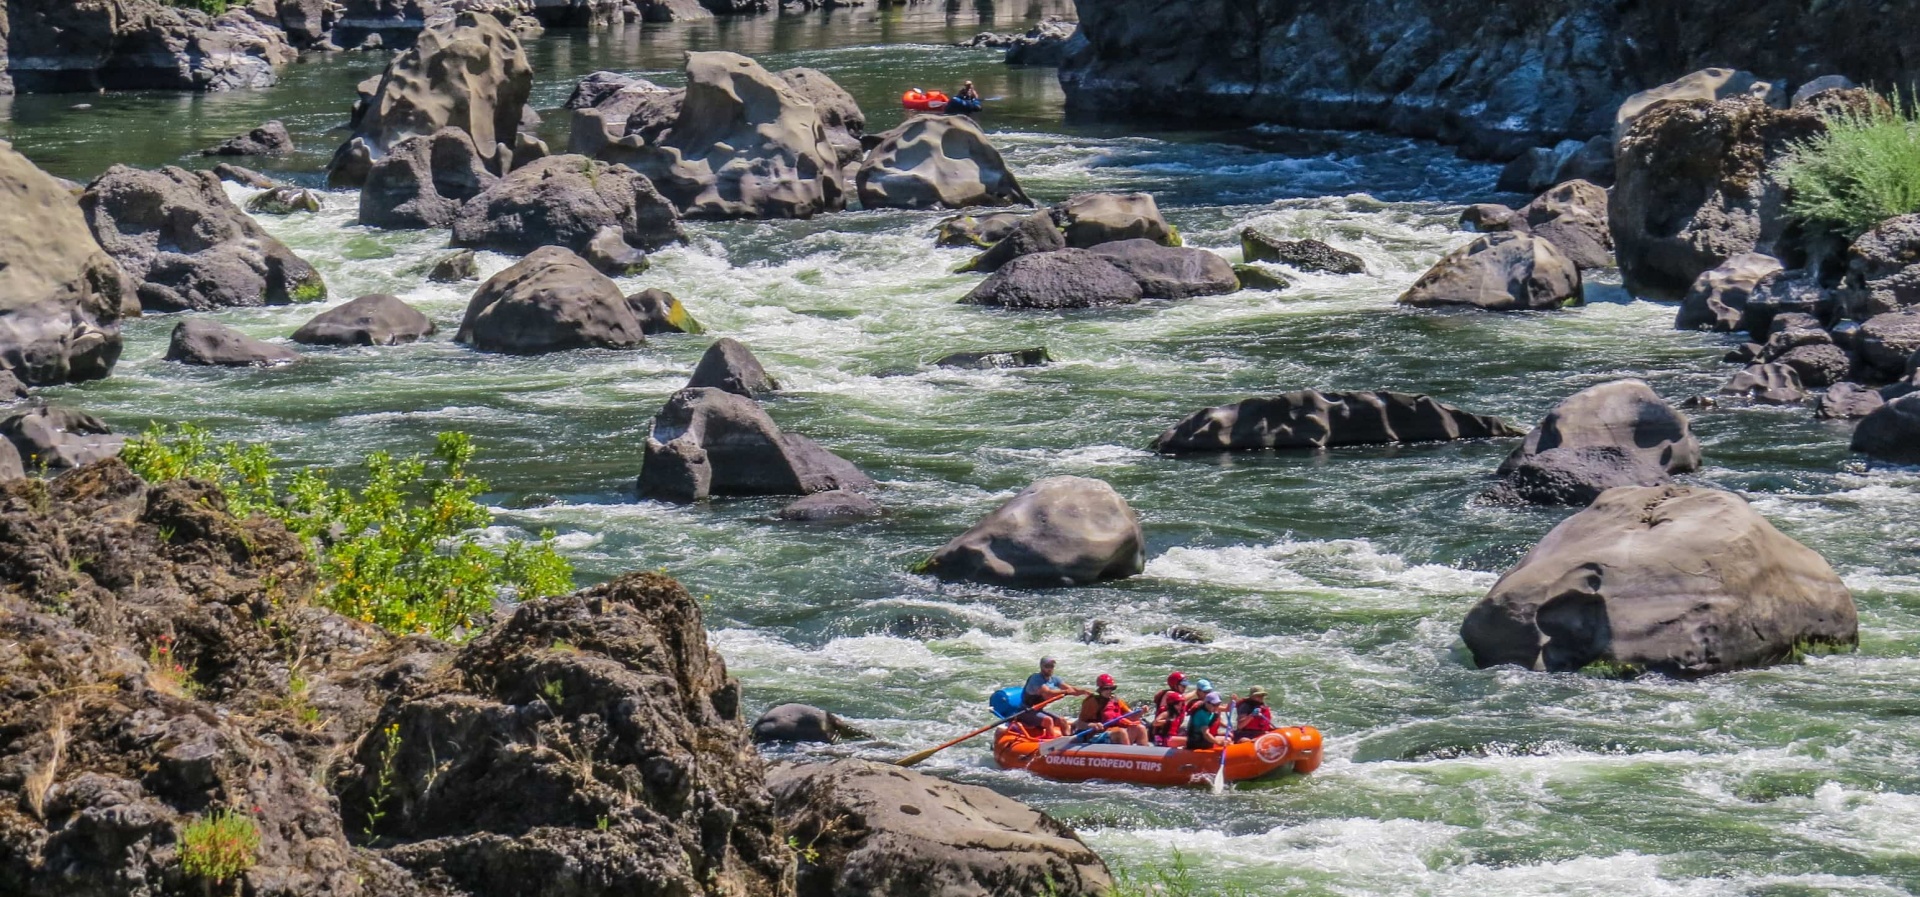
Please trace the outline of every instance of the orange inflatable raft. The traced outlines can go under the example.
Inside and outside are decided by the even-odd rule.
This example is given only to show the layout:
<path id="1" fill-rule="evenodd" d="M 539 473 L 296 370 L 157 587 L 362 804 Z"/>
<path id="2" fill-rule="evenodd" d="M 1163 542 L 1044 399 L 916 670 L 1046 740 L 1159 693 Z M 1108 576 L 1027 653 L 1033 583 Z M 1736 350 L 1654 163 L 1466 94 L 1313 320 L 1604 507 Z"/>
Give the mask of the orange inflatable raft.
<path id="1" fill-rule="evenodd" d="M 1205 785 L 1211 782 L 1221 763 L 1221 749 L 1189 750 L 1178 747 L 1136 746 L 1080 743 L 1049 751 L 1040 750 L 1048 741 L 1003 727 L 996 733 L 993 751 L 997 765 L 1006 769 L 1023 769 L 1043 778 L 1061 781 L 1107 780 L 1157 786 Z M 1281 728 L 1256 740 L 1229 745 L 1225 749 L 1225 778 L 1229 783 L 1292 773 L 1307 774 L 1321 765 L 1322 733 L 1310 726 Z"/>
<path id="2" fill-rule="evenodd" d="M 903 107 L 910 111 L 940 112 L 945 110 L 950 98 L 942 92 L 938 91 L 929 92 L 918 88 L 912 88 L 903 95 Z"/>

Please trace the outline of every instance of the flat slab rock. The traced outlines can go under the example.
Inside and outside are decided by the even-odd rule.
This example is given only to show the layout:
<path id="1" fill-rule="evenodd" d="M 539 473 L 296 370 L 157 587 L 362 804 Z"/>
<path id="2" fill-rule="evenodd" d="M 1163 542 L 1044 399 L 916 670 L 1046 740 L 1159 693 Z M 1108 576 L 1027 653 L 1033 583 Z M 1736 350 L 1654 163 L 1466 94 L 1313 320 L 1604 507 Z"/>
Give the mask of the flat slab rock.
<path id="1" fill-rule="evenodd" d="M 1496 417 L 1473 414 L 1424 395 L 1384 391 L 1359 391 L 1324 393 L 1311 389 L 1264 397 L 1198 411 L 1157 437 L 1151 449 L 1164 454 L 1272 449 L 1314 449 L 1338 446 L 1421 442 L 1517 436 L 1522 432 Z"/>

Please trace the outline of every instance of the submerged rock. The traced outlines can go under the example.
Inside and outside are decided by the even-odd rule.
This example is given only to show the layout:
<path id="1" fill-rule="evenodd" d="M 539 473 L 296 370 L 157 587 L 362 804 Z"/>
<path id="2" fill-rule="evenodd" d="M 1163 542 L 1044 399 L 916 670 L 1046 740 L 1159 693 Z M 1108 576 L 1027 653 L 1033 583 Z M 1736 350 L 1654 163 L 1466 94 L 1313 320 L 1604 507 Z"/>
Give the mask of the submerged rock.
<path id="1" fill-rule="evenodd" d="M 1857 645 L 1857 613 L 1848 590 L 1823 557 L 1781 533 L 1737 495 L 1713 489 L 1663 486 L 1611 488 L 1591 506 L 1557 525 L 1469 612 L 1460 632 L 1479 667 L 1509 664 L 1550 672 L 1572 672 L 1597 662 L 1685 678 L 1780 663 L 1807 646 Z"/>
<path id="2" fill-rule="evenodd" d="M 217 322 L 202 318 L 193 318 L 179 323 L 172 332 L 166 360 L 192 365 L 232 367 L 278 367 L 300 361 L 300 355 L 293 350 L 259 340 Z"/>
<path id="3" fill-rule="evenodd" d="M 1667 482 L 1671 475 L 1693 471 L 1700 465 L 1700 447 L 1685 416 L 1662 399 L 1644 381 L 1629 379 L 1601 384 L 1581 391 L 1559 402 L 1496 470 L 1505 481 L 1494 490 L 1494 497 L 1543 504 L 1581 504 L 1592 500 L 1611 487 L 1629 485 L 1657 485 Z"/>
<path id="4" fill-rule="evenodd" d="M 1049 894 L 1058 897 L 1092 897 L 1108 893 L 1113 881 L 1099 857 L 1069 828 L 1041 812 L 984 787 L 950 782 L 890 765 L 858 760 L 836 760 L 824 763 L 775 765 L 767 774 L 775 812 L 796 842 L 811 846 L 799 863 L 797 893 L 841 897 L 891 897 L 910 894 L 926 897 L 966 897 L 987 894 Z"/>
<path id="5" fill-rule="evenodd" d="M 192 172 L 172 166 L 150 172 L 116 164 L 89 185 L 79 201 L 97 240 L 136 284 L 141 308 L 152 311 L 189 311 L 321 301 L 326 297 L 326 286 L 316 269 L 267 232 L 229 199 L 217 177 L 207 172 Z"/>
<path id="6" fill-rule="evenodd" d="M 1144 296 L 1139 281 L 1105 257 L 1088 250 L 1070 248 L 1021 256 L 1007 263 L 962 298 L 963 303 L 1030 309 L 1062 309 L 1103 307 L 1136 303 Z"/>
<path id="7" fill-rule="evenodd" d="M 483 283 L 472 297 L 455 340 L 485 351 L 531 354 L 586 348 L 628 349 L 644 343 L 643 329 L 616 284 L 576 255 L 562 247 L 543 247 Z"/>
<path id="8" fill-rule="evenodd" d="M 800 743 L 832 743 L 856 731 L 830 712 L 806 704 L 788 703 L 772 707 L 759 717 L 752 726 L 753 740 L 757 744 Z"/>
<path id="9" fill-rule="evenodd" d="M 0 142 L 0 368 L 28 385 L 45 385 L 107 377 L 120 355 L 123 342 L 118 325 L 125 310 L 138 311 L 135 287 L 113 257 L 101 249 L 73 195 L 5 142 Z"/>
<path id="10" fill-rule="evenodd" d="M 874 499 L 861 493 L 840 489 L 806 496 L 783 507 L 777 515 L 782 520 L 812 523 L 850 522 L 883 516 L 884 508 Z"/>
<path id="11" fill-rule="evenodd" d="M 954 208 L 1032 204 L 1011 171 L 976 123 L 968 117 L 921 113 L 882 135 L 859 168 L 855 181 L 861 204 L 867 208 Z"/>
<path id="12" fill-rule="evenodd" d="M 946 355 L 932 362 L 935 367 L 963 369 L 1003 369 L 1045 366 L 1053 360 L 1045 346 L 1020 349 L 959 352 Z"/>
<path id="13" fill-rule="evenodd" d="M 273 119 L 244 135 L 233 137 L 216 146 L 202 151 L 203 156 L 277 156 L 289 154 L 295 149 L 291 136 L 283 123 Z"/>
<path id="14" fill-rule="evenodd" d="M 438 328 L 426 315 L 394 296 L 370 293 L 321 313 L 301 326 L 291 337 L 294 342 L 311 345 L 356 346 L 389 346 L 412 342 L 434 334 Z"/>
<path id="15" fill-rule="evenodd" d="M 1040 479 L 934 553 L 918 570 L 943 579 L 1022 587 L 1059 587 L 1130 577 L 1143 571 L 1145 562 L 1144 538 L 1136 514 L 1119 494 L 1104 481 L 1071 476 Z"/>
<path id="16" fill-rule="evenodd" d="M 754 400 L 714 388 L 686 388 L 674 394 L 653 421 L 645 446 L 638 487 L 641 497 L 688 503 L 725 495 L 804 495 L 841 489 L 860 492 L 874 487 L 874 482 L 849 463 L 804 436 L 783 432 Z"/>
<path id="17" fill-rule="evenodd" d="M 1248 262 L 1270 261 L 1288 265 L 1300 271 L 1336 274 L 1365 274 L 1365 263 L 1359 256 L 1335 248 L 1321 241 L 1312 239 L 1289 240 L 1266 234 L 1252 227 L 1241 230 L 1240 239 L 1244 259 Z"/>
<path id="18" fill-rule="evenodd" d="M 1398 298 L 1400 304 L 1418 307 L 1469 306 L 1491 311 L 1554 310 L 1582 301 L 1580 270 L 1550 241 L 1515 232 L 1485 234 L 1442 258 Z"/>
<path id="19" fill-rule="evenodd" d="M 1162 454 L 1279 449 L 1311 449 L 1355 445 L 1407 443 L 1518 436 L 1520 431 L 1496 417 L 1472 414 L 1424 395 L 1382 391 L 1323 392 L 1307 390 L 1249 399 L 1196 412 L 1156 438 L 1150 449 Z"/>

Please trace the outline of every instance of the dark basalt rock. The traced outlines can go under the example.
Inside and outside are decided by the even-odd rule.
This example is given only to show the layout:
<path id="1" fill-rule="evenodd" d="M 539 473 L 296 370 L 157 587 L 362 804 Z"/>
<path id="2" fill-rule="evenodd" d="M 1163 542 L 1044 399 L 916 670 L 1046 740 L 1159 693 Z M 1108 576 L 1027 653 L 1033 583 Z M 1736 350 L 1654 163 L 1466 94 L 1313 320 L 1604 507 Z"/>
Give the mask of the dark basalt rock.
<path id="1" fill-rule="evenodd" d="M 832 713 L 809 705 L 794 703 L 773 706 L 756 720 L 752 727 L 753 739 L 756 744 L 805 743 L 834 743 L 845 737 L 852 737 L 858 734 L 858 730 L 846 724 Z"/>
<path id="2" fill-rule="evenodd" d="M 1816 417 L 1827 420 L 1843 420 L 1864 418 L 1885 405 L 1885 399 L 1878 391 L 1848 383 L 1837 383 L 1832 386 L 1820 397 L 1815 406 Z"/>
<path id="3" fill-rule="evenodd" d="M 676 333 L 699 334 L 705 330 L 691 315 L 677 297 L 666 291 L 655 288 L 648 288 L 626 297 L 628 305 L 640 322 L 644 333 L 651 335 L 658 333 Z"/>
<path id="4" fill-rule="evenodd" d="M 530 354 L 585 348 L 629 349 L 644 343 L 643 328 L 615 283 L 565 248 L 552 246 L 538 249 L 513 266 L 488 279 L 473 295 L 455 339 L 484 351 Z"/>
<path id="5" fill-rule="evenodd" d="M 729 337 L 723 337 L 710 346 L 695 369 L 688 383 L 688 388 L 712 388 L 750 398 L 777 391 L 779 383 L 766 373 L 759 361 L 746 346 Z"/>
<path id="6" fill-rule="evenodd" d="M 1887 401 L 1864 416 L 1856 427 L 1850 445 L 1851 450 L 1880 460 L 1904 464 L 1920 464 L 1920 393 L 1907 393 Z"/>
<path id="7" fill-rule="evenodd" d="M 94 416 L 66 407 L 41 405 L 11 413 L 0 419 L 0 437 L 11 443 L 27 471 L 53 471 L 79 467 L 118 455 L 126 439 L 114 434 L 105 422 Z"/>
<path id="8" fill-rule="evenodd" d="M 1168 246 L 1143 238 L 1102 243 L 1089 251 L 1104 258 L 1139 283 L 1143 298 L 1172 300 L 1229 293 L 1239 290 L 1240 284 L 1231 264 L 1224 258 L 1207 250 Z"/>
<path id="9" fill-rule="evenodd" d="M 1160 435 L 1150 448 L 1162 454 L 1280 449 L 1312 449 L 1356 445 L 1407 443 L 1517 436 L 1522 432 L 1495 417 L 1472 414 L 1423 395 L 1382 391 L 1323 392 L 1307 390 L 1251 399 L 1199 411 Z"/>
<path id="10" fill-rule="evenodd" d="M 1018 257 L 1007 263 L 970 292 L 961 302 L 965 303 L 1027 309 L 1063 309 L 1104 307 L 1137 303 L 1144 295 L 1139 281 L 1105 257 L 1087 250 L 1069 248 Z"/>
<path id="11" fill-rule="evenodd" d="M 993 273 L 1015 259 L 1034 254 L 1053 252 L 1066 248 L 1066 240 L 1049 212 L 1042 211 L 1017 217 L 1010 224 L 1005 226 L 1001 236 L 983 252 L 958 269 L 962 272 L 972 271 Z M 983 229 L 980 234 L 983 240 L 987 231 Z M 1020 213 L 1004 213 L 1016 216 Z"/>
<path id="12" fill-rule="evenodd" d="M 172 332 L 166 360 L 191 365 L 233 367 L 279 367 L 299 361 L 301 355 L 290 349 L 255 339 L 237 330 L 204 318 L 192 318 L 178 324 Z"/>
<path id="13" fill-rule="evenodd" d="M 233 137 L 216 146 L 202 151 L 203 156 L 279 156 L 291 153 L 295 149 L 291 136 L 282 122 L 275 120 L 268 122 L 244 135 Z"/>
<path id="14" fill-rule="evenodd" d="M 805 437 L 783 432 L 754 400 L 715 388 L 686 388 L 674 394 L 655 418 L 645 444 L 638 489 L 641 496 L 686 504 L 718 495 L 805 495 L 836 490 L 863 491 L 875 487 L 874 482 L 848 462 Z"/>
<path id="15" fill-rule="evenodd" d="M 425 314 L 391 295 L 370 293 L 321 313 L 300 327 L 291 337 L 294 342 L 312 345 L 389 346 L 412 342 L 434 334 L 438 328 Z"/>
<path id="16" fill-rule="evenodd" d="M 1577 266 L 1550 241 L 1519 232 L 1497 232 L 1482 236 L 1442 258 L 1397 299 L 1400 304 L 1416 307 L 1469 307 L 1492 311 L 1554 310 L 1582 302 L 1582 280 Z"/>
<path id="17" fill-rule="evenodd" d="M 1053 360 L 1045 346 L 1020 349 L 958 352 L 943 356 L 932 363 L 937 367 L 964 369 L 1001 369 L 1045 366 Z"/>
<path id="18" fill-rule="evenodd" d="M 1336 274 L 1365 274 L 1364 262 L 1359 256 L 1335 248 L 1321 241 L 1312 239 L 1288 240 L 1265 234 L 1254 228 L 1245 228 L 1240 237 L 1244 258 L 1247 262 L 1272 261 L 1288 265 L 1300 271 Z"/>
<path id="19" fill-rule="evenodd" d="M 1672 475 L 1698 469 L 1701 450 L 1685 416 L 1654 393 L 1642 380 L 1620 380 L 1589 387 L 1560 402 L 1499 467 L 1496 473 L 1508 481 L 1493 490 L 1494 497 L 1553 504 L 1590 500 L 1612 486 L 1662 484 Z"/>
<path id="20" fill-rule="evenodd" d="M 1761 363 L 1749 366 L 1736 374 L 1719 389 L 1720 395 L 1743 398 L 1758 404 L 1783 405 L 1805 403 L 1807 393 L 1796 371 L 1787 365 L 1775 363 Z"/>
<path id="21" fill-rule="evenodd" d="M 460 250 L 436 261 L 428 274 L 428 280 L 437 283 L 455 283 L 478 278 L 477 254 L 471 250 Z"/>

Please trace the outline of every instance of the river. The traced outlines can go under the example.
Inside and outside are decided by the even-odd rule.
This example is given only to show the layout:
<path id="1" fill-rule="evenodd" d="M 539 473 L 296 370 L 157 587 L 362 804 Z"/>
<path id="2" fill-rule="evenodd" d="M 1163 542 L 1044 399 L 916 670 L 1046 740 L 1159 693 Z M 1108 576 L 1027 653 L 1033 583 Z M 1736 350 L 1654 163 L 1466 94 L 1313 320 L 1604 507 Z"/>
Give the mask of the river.
<path id="1" fill-rule="evenodd" d="M 503 535 L 552 528 L 586 580 L 663 567 L 702 595 L 714 640 L 757 709 L 793 699 L 831 707 L 876 737 L 831 750 L 887 759 L 977 726 L 990 688 L 1019 681 L 1042 653 L 1056 655 L 1069 682 L 1111 671 L 1140 700 L 1174 667 L 1237 690 L 1265 684 L 1281 717 L 1325 730 L 1330 760 L 1310 778 L 1240 786 L 1225 794 L 1047 783 L 993 769 L 983 743 L 945 751 L 924 768 L 1024 798 L 1070 822 L 1117 867 L 1148 868 L 1181 849 L 1202 882 L 1234 882 L 1266 895 L 1706 895 L 1905 894 L 1920 890 L 1920 478 L 1913 469 L 1868 469 L 1847 454 L 1847 430 L 1792 407 L 1697 412 L 1706 466 L 1690 480 L 1743 492 L 1780 528 L 1826 555 L 1853 590 L 1862 615 L 1860 652 L 1692 683 L 1473 670 L 1456 637 L 1465 610 L 1566 511 L 1506 509 L 1476 500 L 1509 444 L 1483 442 L 1200 460 L 1156 458 L 1142 447 L 1188 411 L 1250 395 L 1308 387 L 1413 389 L 1529 426 L 1560 398 L 1594 382 L 1637 375 L 1673 401 L 1717 387 L 1730 337 L 1672 331 L 1673 310 L 1595 282 L 1586 308 L 1536 316 L 1401 311 L 1392 299 L 1439 255 L 1468 239 L 1452 226 L 1461 204 L 1491 196 L 1497 170 L 1421 142 L 1348 134 L 1165 131 L 1063 122 L 1063 97 L 1051 69 L 1004 67 L 995 53 L 949 46 L 981 29 L 1014 30 L 1070 4 L 1044 0 L 1027 5 L 864 9 L 549 35 L 531 45 L 537 108 L 556 110 L 580 75 L 607 68 L 674 83 L 682 50 L 724 48 L 828 72 L 859 99 L 876 131 L 900 120 L 899 91 L 975 80 L 989 100 L 984 122 L 1029 191 L 1045 202 L 1087 189 L 1149 190 L 1191 243 L 1237 256 L 1235 229 L 1258 220 L 1359 253 L 1368 275 L 1302 277 L 1294 288 L 1076 314 L 1018 314 L 954 304 L 976 277 L 945 273 L 967 253 L 932 248 L 933 213 L 856 211 L 803 222 L 690 224 L 691 244 L 653 255 L 653 269 L 622 284 L 671 290 L 712 332 L 747 342 L 788 389 L 768 407 L 782 427 L 817 438 L 882 481 L 886 520 L 831 529 L 776 523 L 777 500 L 732 500 L 681 508 L 633 498 L 648 419 L 683 381 L 712 336 L 655 336 L 643 350 L 521 358 L 476 354 L 449 342 L 471 288 L 425 282 L 445 234 L 358 228 L 352 193 L 327 192 L 321 214 L 262 222 L 325 273 L 335 301 L 388 291 L 430 312 L 442 335 L 404 348 L 312 351 L 304 364 L 279 372 L 188 369 L 162 361 L 173 318 L 131 322 L 125 356 L 110 380 L 45 391 L 134 432 L 153 422 L 198 421 L 227 438 L 270 442 L 289 463 L 345 466 L 372 450 L 427 451 L 438 429 L 475 433 Z M 207 165 L 195 151 L 275 116 L 287 122 L 302 152 L 265 168 L 316 187 L 359 80 L 380 71 L 387 57 L 344 54 L 293 66 L 273 91 L 217 95 L 28 96 L 5 105 L 0 134 L 52 172 L 84 180 L 112 163 Z M 1060 473 L 1105 478 L 1141 513 L 1150 545 L 1146 575 L 1101 587 L 1032 592 L 937 584 L 906 569 L 1033 479 Z M 1044 369 L 963 373 L 924 366 L 950 350 L 1046 345 L 1059 362 Z M 262 338 L 285 338 L 314 308 L 223 311 L 217 318 Z M 1109 619 L 1117 644 L 1082 645 L 1076 636 L 1090 617 Z M 1175 643 L 1158 634 L 1176 622 L 1206 631 L 1211 644 Z M 544 132 L 563 147 L 566 113 L 555 112 Z"/>

